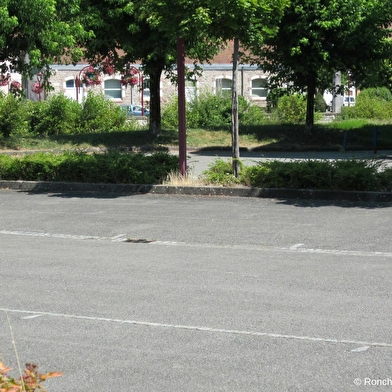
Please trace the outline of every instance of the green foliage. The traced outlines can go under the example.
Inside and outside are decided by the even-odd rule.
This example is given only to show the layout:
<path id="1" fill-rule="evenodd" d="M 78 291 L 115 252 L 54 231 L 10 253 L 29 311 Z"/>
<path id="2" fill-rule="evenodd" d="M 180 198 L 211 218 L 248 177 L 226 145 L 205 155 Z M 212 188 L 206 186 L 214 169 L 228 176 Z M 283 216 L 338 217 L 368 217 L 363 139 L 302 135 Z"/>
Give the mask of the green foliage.
<path id="1" fill-rule="evenodd" d="M 214 128 L 215 127 L 228 127 L 231 123 L 231 98 L 223 94 L 213 94 L 209 92 L 204 92 L 191 103 L 189 111 L 194 113 L 191 119 L 196 120 L 192 127 Z M 240 108 L 238 112 L 241 112 Z"/>
<path id="2" fill-rule="evenodd" d="M 247 109 L 243 114 L 242 112 L 240 126 L 249 125 L 258 125 L 265 124 L 267 121 L 266 113 L 263 109 L 256 105 L 249 105 Z"/>
<path id="3" fill-rule="evenodd" d="M 213 163 L 209 165 L 209 169 L 203 172 L 203 174 L 207 183 L 229 186 L 239 183 L 239 180 L 235 177 L 233 173 L 233 169 L 231 161 L 227 160 L 225 162 L 222 158 L 217 158 Z"/>
<path id="4" fill-rule="evenodd" d="M 315 112 L 325 113 L 327 108 L 327 105 L 321 93 L 317 93 L 315 97 Z"/>
<path id="5" fill-rule="evenodd" d="M 350 69 L 358 82 L 363 78 L 364 74 L 375 73 L 380 69 L 380 63 L 390 57 L 392 42 L 389 38 L 390 32 L 388 28 L 392 15 L 392 2 L 383 0 L 337 0 L 333 1 L 313 0 L 292 0 L 289 6 L 285 9 L 283 18 L 279 22 L 278 31 L 275 36 L 265 38 L 264 44 L 254 50 L 254 54 L 259 58 L 259 66 L 265 71 L 272 75 L 271 84 L 279 86 L 293 86 L 302 92 L 307 92 L 309 103 L 307 111 L 311 110 L 314 93 L 319 88 L 325 87 L 325 75 L 331 78 L 335 69 L 345 70 Z M 312 113 L 307 112 L 307 126 L 312 127 Z"/>
<path id="6" fill-rule="evenodd" d="M 145 184 L 160 183 L 170 172 L 178 168 L 178 157 L 161 152 L 150 155 L 146 155 L 139 153 L 130 154 L 111 151 L 103 154 L 92 154 L 73 152 L 65 152 L 61 154 L 39 153 L 24 156 L 20 158 L 5 156 L 0 156 L 0 179 L 5 180 L 48 181 L 85 182 L 94 183 L 124 183 Z"/>
<path id="7" fill-rule="evenodd" d="M 85 132 L 108 132 L 120 130 L 124 128 L 126 120 L 126 115 L 120 108 L 111 101 L 106 99 L 103 94 L 96 94 L 90 90 L 83 104 L 83 107 L 81 115 L 81 129 Z"/>
<path id="8" fill-rule="evenodd" d="M 287 88 L 283 88 L 275 87 L 268 91 L 267 100 L 267 108 L 269 112 L 277 108 L 278 102 L 280 98 L 284 96 L 289 95 L 289 92 Z"/>
<path id="9" fill-rule="evenodd" d="M 392 94 L 390 90 L 386 87 L 374 87 L 372 88 L 367 88 L 361 91 L 360 96 L 359 94 L 357 98 L 362 99 L 368 98 L 372 100 L 387 101 L 387 102 L 392 101 Z"/>
<path id="10" fill-rule="evenodd" d="M 209 92 L 203 92 L 194 100 L 186 105 L 187 115 L 186 119 L 188 128 L 203 128 L 207 129 L 226 128 L 230 127 L 231 123 L 231 111 L 232 105 L 231 98 L 224 94 L 213 94 Z M 265 114 L 258 106 L 249 104 L 241 95 L 238 102 L 238 109 L 240 125 L 257 125 L 265 123 Z M 174 128 L 178 127 L 178 109 L 177 96 L 164 106 L 162 113 L 162 123 L 164 127 L 170 128 Z"/>
<path id="11" fill-rule="evenodd" d="M 24 0 L 8 0 L 2 3 L 0 10 L 0 45 L 2 49 L 0 53 L 0 62 L 4 72 L 14 70 L 26 74 L 30 74 L 38 69 L 42 69 L 45 77 L 48 66 L 56 61 L 63 61 L 65 57 L 70 61 L 77 61 L 82 54 L 80 43 L 91 33 L 86 33 L 80 21 L 80 0 L 71 0 L 67 1 L 57 0 L 42 0 L 38 1 Z M 24 61 L 24 56 L 28 52 L 30 61 Z"/>
<path id="12" fill-rule="evenodd" d="M 392 168 L 390 167 L 386 168 L 384 168 L 384 170 L 378 172 L 378 177 L 380 182 L 381 188 L 385 191 L 392 191 Z"/>
<path id="13" fill-rule="evenodd" d="M 356 104 L 352 107 L 343 107 L 341 112 L 340 117 L 344 119 L 358 118 L 384 120 L 389 120 L 392 116 L 392 93 L 386 88 L 370 88 L 362 91 L 360 93 L 356 98 Z"/>
<path id="14" fill-rule="evenodd" d="M 28 125 L 27 118 L 24 108 L 20 100 L 10 93 L 6 95 L 0 95 L 0 133 L 3 137 L 8 138 L 11 134 L 16 133 L 21 134 L 26 133 L 28 129 Z"/>
<path id="15" fill-rule="evenodd" d="M 78 133 L 79 129 L 81 114 L 82 111 L 80 106 L 77 102 L 66 97 L 64 94 L 60 93 L 51 97 L 48 101 L 34 102 L 31 114 L 31 127 L 33 131 L 38 134 L 47 136 L 50 135 L 71 134 Z"/>
<path id="16" fill-rule="evenodd" d="M 378 161 L 366 160 L 356 160 L 351 160 L 319 161 L 314 160 L 286 162 L 278 161 L 268 161 L 255 166 L 246 167 L 241 174 L 241 181 L 248 186 L 275 188 L 314 189 L 356 191 L 369 191 L 384 190 L 392 187 L 392 172 L 388 171 L 380 171 L 380 164 Z"/>
<path id="17" fill-rule="evenodd" d="M 74 100 L 68 98 L 62 93 L 52 96 L 47 100 L 39 101 L 21 100 L 15 97 L 11 94 L 0 96 L 0 134 L 6 137 L 13 135 L 26 133 L 29 131 L 33 134 L 42 136 L 61 135 L 68 135 L 80 133 L 100 133 L 118 131 L 122 131 L 126 129 L 135 129 L 136 125 L 131 121 L 127 122 L 125 113 L 121 111 L 120 107 L 108 100 L 106 100 L 102 94 L 95 94 L 90 91 L 82 107 Z"/>
<path id="18" fill-rule="evenodd" d="M 292 95 L 285 95 L 279 98 L 275 114 L 280 122 L 284 124 L 300 124 L 305 122 L 306 112 L 306 96 L 299 94 L 294 94 Z"/>

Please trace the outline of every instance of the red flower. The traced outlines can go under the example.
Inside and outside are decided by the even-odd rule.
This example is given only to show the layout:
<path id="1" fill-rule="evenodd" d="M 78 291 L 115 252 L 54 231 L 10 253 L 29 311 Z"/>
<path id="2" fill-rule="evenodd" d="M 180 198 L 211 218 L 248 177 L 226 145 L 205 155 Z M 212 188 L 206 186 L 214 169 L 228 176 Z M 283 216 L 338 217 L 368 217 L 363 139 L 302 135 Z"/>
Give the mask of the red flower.
<path id="1" fill-rule="evenodd" d="M 139 80 L 138 73 L 136 70 L 132 69 L 129 69 L 125 71 L 121 79 L 121 84 L 126 86 L 129 85 L 133 86 L 137 84 L 138 84 Z"/>
<path id="2" fill-rule="evenodd" d="M 34 93 L 39 94 L 43 92 L 43 88 L 41 84 L 37 82 L 32 85 L 31 89 Z"/>
<path id="3" fill-rule="evenodd" d="M 101 84 L 100 76 L 99 71 L 96 70 L 91 66 L 84 71 L 82 78 L 82 84 L 83 82 L 86 86 L 97 85 Z"/>
<path id="4" fill-rule="evenodd" d="M 8 72 L 6 75 L 2 74 L 0 74 L 0 86 L 7 86 L 10 80 L 11 76 Z"/>

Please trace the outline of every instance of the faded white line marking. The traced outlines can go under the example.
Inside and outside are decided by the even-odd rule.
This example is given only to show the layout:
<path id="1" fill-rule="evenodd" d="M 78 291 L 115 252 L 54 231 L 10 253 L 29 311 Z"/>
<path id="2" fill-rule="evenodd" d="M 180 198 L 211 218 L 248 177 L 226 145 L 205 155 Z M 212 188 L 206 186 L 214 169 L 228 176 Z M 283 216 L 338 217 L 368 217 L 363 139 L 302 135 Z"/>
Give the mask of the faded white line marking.
<path id="1" fill-rule="evenodd" d="M 297 247 L 280 247 L 257 245 L 248 244 L 238 245 L 202 244 L 168 241 L 155 241 L 151 243 L 151 245 L 179 246 L 194 247 L 213 248 L 224 249 L 264 251 L 272 251 L 304 253 L 313 253 L 324 254 L 339 255 L 356 256 L 373 257 L 375 256 L 392 258 L 392 252 L 383 252 L 377 251 L 373 252 L 367 251 L 354 251 L 346 250 L 324 249 L 317 249 Z"/>
<path id="2" fill-rule="evenodd" d="M 42 314 L 35 314 L 33 315 L 22 317 L 22 319 L 33 319 L 37 318 L 42 317 Z"/>
<path id="3" fill-rule="evenodd" d="M 171 241 L 147 240 L 135 240 L 130 241 L 126 234 L 122 234 L 111 237 L 64 234 L 49 233 L 22 231 L 0 230 L 0 234 L 9 235 L 37 237 L 58 238 L 77 240 L 99 240 L 117 242 L 128 242 L 136 244 L 139 243 L 162 246 L 177 246 L 199 248 L 227 249 L 234 250 L 261 251 L 295 252 L 300 253 L 311 253 L 352 256 L 375 257 L 385 257 L 392 258 L 392 252 L 370 251 L 365 251 L 326 249 L 302 248 L 303 244 L 299 243 L 289 247 L 280 247 L 257 245 L 248 244 L 240 245 L 233 244 L 229 245 L 202 243 L 191 243 Z"/>
<path id="4" fill-rule="evenodd" d="M 103 240 L 117 242 L 126 242 L 127 238 L 126 234 L 122 234 L 112 237 L 97 236 L 81 235 L 66 234 L 50 233 L 34 232 L 24 231 L 20 231 L 0 230 L 0 234 L 9 235 L 24 236 L 35 237 L 58 238 L 78 240 Z"/>
<path id="5" fill-rule="evenodd" d="M 30 314 L 52 317 L 94 321 L 126 324 L 149 327 L 166 328 L 214 333 L 229 334 L 284 339 L 308 341 L 309 342 L 333 343 L 338 344 L 347 344 L 360 346 L 379 347 L 392 347 L 392 343 L 380 342 L 367 342 L 352 340 L 338 339 L 318 337 L 292 335 L 275 333 L 253 331 L 235 330 L 215 328 L 208 327 L 176 324 L 172 324 L 152 322 L 106 318 L 98 317 L 82 316 L 67 314 L 47 312 L 40 312 L 14 309 L 0 308 L 0 311 L 11 313 Z"/>
<path id="6" fill-rule="evenodd" d="M 291 246 L 290 249 L 291 250 L 295 250 L 303 246 L 305 244 L 301 243 L 297 243 L 297 244 Z"/>
<path id="7" fill-rule="evenodd" d="M 351 352 L 362 352 L 366 351 L 371 347 L 369 346 L 365 346 L 361 347 L 351 350 Z"/>

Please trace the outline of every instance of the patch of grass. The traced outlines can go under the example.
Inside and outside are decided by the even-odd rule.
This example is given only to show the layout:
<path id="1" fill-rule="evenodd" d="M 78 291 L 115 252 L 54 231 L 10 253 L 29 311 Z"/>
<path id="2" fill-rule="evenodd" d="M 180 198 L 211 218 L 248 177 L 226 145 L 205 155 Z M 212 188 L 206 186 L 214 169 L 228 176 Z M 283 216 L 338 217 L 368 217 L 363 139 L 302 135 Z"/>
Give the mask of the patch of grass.
<path id="1" fill-rule="evenodd" d="M 378 149 L 392 149 L 392 123 L 357 119 L 338 120 L 328 124 L 316 124 L 311 134 L 307 133 L 302 125 L 285 125 L 273 124 L 240 126 L 240 147 L 256 150 L 337 150 L 342 149 L 345 131 L 347 133 L 347 148 L 371 150 L 373 146 L 374 130 L 378 130 Z M 86 133 L 42 136 L 30 135 L 12 135 L 8 138 L 0 138 L 0 149 L 7 150 L 24 150 L 35 149 L 39 150 L 86 149 L 91 147 L 115 149 L 136 150 L 161 150 L 165 148 L 176 148 L 178 144 L 178 129 L 163 129 L 160 135 L 155 139 L 147 129 L 136 129 L 128 130 L 97 133 Z M 194 148 L 214 148 L 231 147 L 231 134 L 229 128 L 225 128 L 210 130 L 198 128 L 194 129 L 187 129 L 187 146 Z"/>
<path id="2" fill-rule="evenodd" d="M 171 171 L 163 182 L 164 185 L 177 186 L 183 186 L 181 187 L 190 186 L 203 186 L 205 185 L 205 181 L 201 178 L 196 178 L 196 177 L 189 174 L 184 176 L 182 175 L 177 171 Z"/>

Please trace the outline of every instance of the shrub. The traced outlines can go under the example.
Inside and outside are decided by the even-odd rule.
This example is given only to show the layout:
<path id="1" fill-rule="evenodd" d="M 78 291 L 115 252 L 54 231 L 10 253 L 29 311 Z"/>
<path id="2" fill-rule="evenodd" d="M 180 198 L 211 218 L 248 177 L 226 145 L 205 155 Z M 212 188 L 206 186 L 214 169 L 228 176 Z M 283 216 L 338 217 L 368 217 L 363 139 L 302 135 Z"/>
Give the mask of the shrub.
<path id="1" fill-rule="evenodd" d="M 256 105 L 249 105 L 248 109 L 242 114 L 242 118 L 240 122 L 240 126 L 243 125 L 261 125 L 266 123 L 267 121 L 266 113 L 263 109 Z"/>
<path id="2" fill-rule="evenodd" d="M 340 116 L 342 119 L 359 118 L 385 120 L 389 120 L 392 115 L 392 94 L 387 88 L 383 87 L 381 88 L 372 88 L 364 89 L 356 98 L 356 103 L 354 107 L 343 107 Z"/>
<path id="3" fill-rule="evenodd" d="M 45 101 L 34 102 L 31 111 L 31 130 L 35 133 L 46 136 L 50 135 L 71 134 L 78 133 L 81 114 L 81 108 L 77 101 L 67 98 L 64 94 L 60 93 L 53 96 Z"/>
<path id="4" fill-rule="evenodd" d="M 90 154 L 78 152 L 65 152 L 61 154 L 41 153 L 26 155 L 20 158 L 5 156 L 0 156 L 0 179 L 5 180 L 50 181 L 84 182 L 97 183 L 133 183 L 138 184 L 161 183 L 171 171 L 178 169 L 178 157 L 161 152 L 150 155 L 138 153 L 127 154 L 114 151 L 102 154 Z"/>
<path id="5" fill-rule="evenodd" d="M 270 90 L 269 91 L 267 97 L 267 108 L 269 112 L 277 108 L 278 102 L 281 97 L 289 95 L 287 88 L 274 88 Z"/>
<path id="6" fill-rule="evenodd" d="M 280 122 L 286 124 L 301 124 L 305 122 L 306 114 L 306 96 L 298 94 L 292 94 L 294 95 L 283 96 L 278 99 L 278 102 L 276 112 L 277 117 Z"/>
<path id="7" fill-rule="evenodd" d="M 247 167 L 241 174 L 241 181 L 249 186 L 274 188 L 313 189 L 325 189 L 355 191 L 369 191 L 382 190 L 391 186 L 392 174 L 386 171 L 384 175 L 379 172 L 380 164 L 378 161 L 368 160 L 356 160 L 319 161 L 313 160 L 288 162 L 276 161 L 263 162 L 259 165 Z"/>
<path id="8" fill-rule="evenodd" d="M 204 178 L 207 183 L 223 185 L 224 186 L 228 186 L 236 184 L 240 182 L 233 174 L 233 170 L 231 160 L 226 160 L 225 162 L 222 158 L 217 158 L 213 163 L 208 166 L 209 168 L 208 170 L 203 172 Z"/>
<path id="9" fill-rule="evenodd" d="M 392 101 L 392 94 L 390 90 L 386 87 L 376 87 L 372 88 L 369 88 L 362 90 L 360 94 L 357 98 L 361 97 L 360 99 L 366 98 L 370 98 L 371 100 L 388 101 L 386 102 Z"/>
<path id="10" fill-rule="evenodd" d="M 353 159 L 349 160 L 337 160 L 333 162 L 334 173 L 333 184 L 334 189 L 354 191 L 372 191 L 380 189 L 380 183 L 378 175 L 378 170 L 380 166 L 379 162 L 371 160 L 358 160 Z"/>
<path id="11" fill-rule="evenodd" d="M 327 109 L 327 105 L 323 96 L 321 93 L 317 93 L 315 97 L 315 112 L 321 113 L 325 113 Z"/>
<path id="12" fill-rule="evenodd" d="M 392 191 L 392 169 L 390 166 L 389 168 L 385 168 L 384 170 L 378 172 L 378 176 L 380 183 L 381 190 L 388 191 Z"/>
<path id="13" fill-rule="evenodd" d="M 11 94 L 6 95 L 2 94 L 0 96 L 0 133 L 3 137 L 8 138 L 12 134 L 23 134 L 28 132 L 28 125 L 27 116 L 20 99 Z"/>
<path id="14" fill-rule="evenodd" d="M 209 92 L 205 92 L 195 99 L 190 105 L 190 111 L 195 113 L 195 117 L 197 120 L 197 126 L 200 127 L 207 128 L 226 127 L 230 126 L 231 120 L 231 99 L 229 96 L 222 94 L 213 94 Z"/>
<path id="15" fill-rule="evenodd" d="M 204 92 L 193 101 L 186 105 L 186 119 L 188 128 L 205 128 L 209 129 L 222 128 L 228 128 L 231 124 L 232 101 L 230 96 L 223 94 L 213 94 L 209 92 Z M 260 107 L 255 105 L 251 105 L 246 101 L 244 97 L 240 96 L 239 99 L 238 110 L 239 120 L 240 124 L 249 125 L 255 125 L 265 123 L 265 115 Z M 170 102 L 165 105 L 162 112 L 162 123 L 164 127 L 175 128 L 178 126 L 178 107 L 177 98 L 173 98 Z"/>
<path id="16" fill-rule="evenodd" d="M 83 104 L 81 116 L 81 129 L 87 133 L 93 133 L 117 131 L 121 130 L 124 128 L 126 121 L 126 114 L 121 109 L 121 108 L 105 98 L 103 94 L 96 94 L 90 90 Z"/>
<path id="17" fill-rule="evenodd" d="M 258 187 L 281 188 L 290 188 L 303 189 L 307 188 L 328 189 L 331 187 L 331 168 L 327 161 L 322 161 L 308 160 L 300 162 L 288 162 L 274 161 L 264 162 L 257 166 L 247 168 L 242 175 L 244 182 L 252 186 Z"/>
<path id="18" fill-rule="evenodd" d="M 171 99 L 168 103 L 166 103 L 162 109 L 161 121 L 164 128 L 177 128 L 178 126 L 178 106 L 177 97 Z M 189 115 L 189 109 L 187 104 L 186 107 L 186 111 L 187 109 L 186 118 L 187 126 L 191 128 L 194 127 L 191 125 L 192 121 Z"/>

